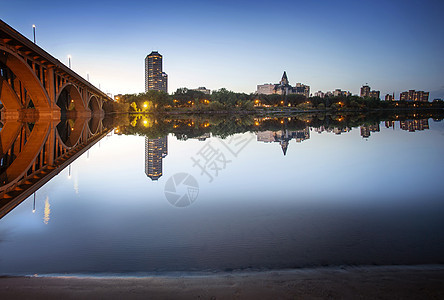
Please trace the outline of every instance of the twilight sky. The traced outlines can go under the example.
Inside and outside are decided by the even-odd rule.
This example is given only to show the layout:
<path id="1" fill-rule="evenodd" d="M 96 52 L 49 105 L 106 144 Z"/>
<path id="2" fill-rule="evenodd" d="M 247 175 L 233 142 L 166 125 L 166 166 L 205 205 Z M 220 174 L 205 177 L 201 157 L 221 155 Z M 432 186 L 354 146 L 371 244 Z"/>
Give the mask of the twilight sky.
<path id="1" fill-rule="evenodd" d="M 0 18 L 31 40 L 33 23 L 37 28 L 37 44 L 67 65 L 67 54 L 72 55 L 72 69 L 84 77 L 89 73 L 91 83 L 112 94 L 144 92 L 144 57 L 153 50 L 158 50 L 164 57 L 164 71 L 169 75 L 168 90 L 170 94 L 180 87 L 196 88 L 203 85 L 213 90 L 223 87 L 238 92 L 254 93 L 257 84 L 277 83 L 285 70 L 292 85 L 298 82 L 310 85 L 312 93 L 319 90 L 326 91 L 340 88 L 358 95 L 360 86 L 367 83 L 374 89 L 381 91 L 381 97 L 394 91 L 399 99 L 399 92 L 410 89 L 430 91 L 430 100 L 444 97 L 444 28 L 442 16 L 444 2 L 440 0 L 331 1 L 327 0 L 299 1 L 231 1 L 113 1 L 45 1 L 14 0 L 1 3 Z"/>

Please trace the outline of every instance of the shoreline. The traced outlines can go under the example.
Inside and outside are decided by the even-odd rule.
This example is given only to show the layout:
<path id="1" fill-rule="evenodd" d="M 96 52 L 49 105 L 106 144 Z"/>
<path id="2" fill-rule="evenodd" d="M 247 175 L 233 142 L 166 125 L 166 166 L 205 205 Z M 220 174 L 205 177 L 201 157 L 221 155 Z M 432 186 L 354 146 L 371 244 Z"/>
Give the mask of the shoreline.
<path id="1" fill-rule="evenodd" d="M 443 111 L 444 107 L 417 107 L 413 108 L 407 107 L 380 108 L 356 109 L 347 108 L 337 109 L 308 109 L 304 110 L 300 109 L 283 107 L 274 107 L 276 108 L 263 109 L 241 110 L 234 109 L 228 110 L 187 110 L 185 109 L 144 112 L 126 111 L 114 111 L 106 113 L 108 114 L 118 114 L 141 115 L 148 114 L 146 115 L 155 114 L 163 115 L 192 114 L 199 114 L 203 115 L 208 114 L 266 114 L 287 113 L 303 114 L 306 113 L 323 113 L 327 114 L 348 113 L 362 113 L 385 112 L 403 113 L 407 112 L 426 111 Z"/>
<path id="2" fill-rule="evenodd" d="M 297 298 L 304 299 L 391 299 L 395 298 L 404 299 L 438 299 L 444 297 L 444 265 L 397 265 L 393 266 L 347 266 L 257 271 L 241 271 L 210 273 L 174 272 L 145 276 L 97 276 L 61 274 L 57 276 L 0 276 L 0 299 L 21 299 L 25 298 L 42 299 L 53 299 L 63 297 L 70 299 L 92 299 L 96 298 L 117 299 L 124 297 L 130 299 L 144 299 L 148 298 L 161 299 L 291 299 Z"/>

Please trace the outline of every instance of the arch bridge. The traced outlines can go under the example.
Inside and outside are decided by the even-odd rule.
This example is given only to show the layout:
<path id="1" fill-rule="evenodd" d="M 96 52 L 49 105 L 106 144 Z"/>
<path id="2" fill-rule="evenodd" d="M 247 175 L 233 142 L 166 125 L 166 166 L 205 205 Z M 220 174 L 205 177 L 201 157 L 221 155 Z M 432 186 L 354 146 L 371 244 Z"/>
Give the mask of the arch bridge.
<path id="1" fill-rule="evenodd" d="M 33 118 L 58 119 L 63 118 L 100 116 L 104 115 L 103 105 L 105 101 L 114 101 L 100 90 L 38 46 L 29 40 L 4 22 L 0 20 L 0 92 L 1 120 L 14 119 Z"/>
<path id="2" fill-rule="evenodd" d="M 103 125 L 101 117 L 64 119 L 60 121 L 41 119 L 34 123 L 12 120 L 0 124 L 0 219 L 18 205 L 96 143 L 112 130 Z"/>

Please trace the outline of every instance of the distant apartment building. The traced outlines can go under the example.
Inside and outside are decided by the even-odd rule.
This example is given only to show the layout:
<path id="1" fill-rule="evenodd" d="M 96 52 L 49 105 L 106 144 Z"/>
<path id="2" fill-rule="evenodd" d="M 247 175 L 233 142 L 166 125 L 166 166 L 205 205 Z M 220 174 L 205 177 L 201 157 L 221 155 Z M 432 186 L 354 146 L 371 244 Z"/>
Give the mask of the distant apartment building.
<path id="1" fill-rule="evenodd" d="M 314 93 L 314 96 L 317 97 L 323 98 L 343 96 L 351 96 L 351 92 L 347 91 L 343 91 L 340 89 L 336 89 L 333 91 L 328 91 L 324 93 L 325 92 L 319 91 Z"/>
<path id="2" fill-rule="evenodd" d="M 203 92 L 205 94 L 209 95 L 211 94 L 211 90 L 204 87 L 200 87 L 196 89 L 190 89 L 194 91 Z"/>
<path id="3" fill-rule="evenodd" d="M 360 92 L 360 96 L 363 97 L 377 98 L 380 99 L 380 91 L 372 90 L 371 90 L 370 86 L 366 85 L 365 85 L 361 87 Z"/>
<path id="4" fill-rule="evenodd" d="M 148 92 L 150 90 L 154 90 L 168 92 L 168 84 L 167 86 L 168 79 L 168 75 L 162 71 L 162 55 L 156 51 L 152 51 L 145 59 L 145 92 Z"/>
<path id="5" fill-rule="evenodd" d="M 415 101 L 428 102 L 429 96 L 429 92 L 411 90 L 404 92 L 402 92 L 400 94 L 400 101 Z"/>
<path id="6" fill-rule="evenodd" d="M 316 97 L 324 98 L 325 94 L 325 93 L 321 91 L 316 91 L 318 92 L 315 92 L 313 96 Z"/>
<path id="7" fill-rule="evenodd" d="M 393 92 L 393 95 L 387 94 L 386 93 L 385 100 L 386 101 L 395 101 L 395 97 Z"/>
<path id="8" fill-rule="evenodd" d="M 360 92 L 360 97 L 369 97 L 370 91 L 370 86 L 366 85 L 365 85 L 361 87 Z"/>
<path id="9" fill-rule="evenodd" d="M 336 90 L 332 92 L 333 96 L 337 97 L 340 96 L 349 96 L 352 94 L 348 91 L 343 91 L 340 89 L 334 89 Z"/>
<path id="10" fill-rule="evenodd" d="M 299 94 L 303 95 L 308 98 L 310 95 L 310 86 L 301 83 L 297 83 L 294 87 L 290 85 L 286 72 L 284 71 L 281 81 L 277 84 L 269 84 L 257 85 L 257 89 L 256 94 L 263 94 L 267 95 L 274 94 L 284 95 L 295 94 Z"/>
<path id="11" fill-rule="evenodd" d="M 372 98 L 376 98 L 380 99 L 380 91 L 372 90 L 371 92 L 370 90 L 369 97 Z"/>

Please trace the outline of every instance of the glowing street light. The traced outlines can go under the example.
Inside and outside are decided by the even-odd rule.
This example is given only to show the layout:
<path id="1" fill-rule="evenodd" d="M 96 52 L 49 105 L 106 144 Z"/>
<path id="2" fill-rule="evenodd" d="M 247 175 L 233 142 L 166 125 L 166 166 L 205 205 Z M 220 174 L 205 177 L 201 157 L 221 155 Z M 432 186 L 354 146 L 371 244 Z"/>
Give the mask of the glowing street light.
<path id="1" fill-rule="evenodd" d="M 71 55 L 68 55 L 68 63 L 70 69 L 71 67 Z"/>
<path id="2" fill-rule="evenodd" d="M 33 35 L 34 45 L 36 42 L 36 28 L 35 24 L 32 25 L 33 29 Z"/>

